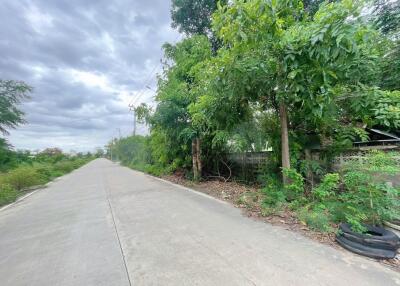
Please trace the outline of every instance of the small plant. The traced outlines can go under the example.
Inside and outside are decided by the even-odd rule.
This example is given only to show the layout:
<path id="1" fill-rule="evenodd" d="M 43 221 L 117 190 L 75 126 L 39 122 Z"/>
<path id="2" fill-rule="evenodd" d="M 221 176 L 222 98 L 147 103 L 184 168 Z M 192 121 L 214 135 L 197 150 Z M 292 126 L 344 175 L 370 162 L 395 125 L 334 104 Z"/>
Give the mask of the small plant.
<path id="1" fill-rule="evenodd" d="M 280 182 L 275 179 L 271 178 L 270 179 L 267 183 L 265 188 L 262 189 L 262 191 L 264 198 L 261 205 L 261 211 L 263 216 L 266 216 L 277 212 L 283 209 L 286 203 L 286 196 L 282 189 Z"/>
<path id="2" fill-rule="evenodd" d="M 9 185 L 5 184 L 5 185 L 0 186 L 0 206 L 1 206 L 12 203 L 13 202 L 17 200 L 18 194 L 16 190 L 12 187 Z"/>
<path id="3" fill-rule="evenodd" d="M 259 194 L 255 192 L 246 192 L 240 196 L 237 202 L 239 204 L 244 206 L 249 209 L 253 208 L 255 204 L 257 204 L 259 200 Z"/>
<path id="4" fill-rule="evenodd" d="M 399 202 L 400 194 L 400 190 L 391 186 L 385 182 L 385 176 L 392 174 L 399 173 L 400 169 L 396 164 L 392 154 L 386 154 L 382 152 L 373 152 L 366 157 L 364 161 L 350 164 L 345 168 L 343 179 L 346 191 L 340 194 L 340 199 L 345 206 L 344 212 L 347 222 L 349 222 L 355 230 L 362 231 L 362 223 L 382 224 L 384 220 L 390 220 L 400 214 Z"/>
<path id="5" fill-rule="evenodd" d="M 317 205 L 312 208 L 306 207 L 305 207 L 299 210 L 298 215 L 300 221 L 306 224 L 313 230 L 324 232 L 332 232 L 333 230 L 332 226 L 331 225 L 332 221 L 332 217 L 329 211 L 322 205 Z"/>
<path id="6" fill-rule="evenodd" d="M 79 166 L 79 162 L 78 164 L 72 161 L 59 161 L 55 163 L 53 167 L 54 169 L 54 171 L 59 172 L 63 174 L 66 174 L 71 172 L 76 168 Z"/>
<path id="7" fill-rule="evenodd" d="M 298 195 L 289 204 L 290 209 L 297 210 L 299 219 L 308 225 L 312 229 L 323 231 L 332 231 L 331 225 L 335 223 L 347 222 L 351 225 L 354 231 L 361 232 L 365 232 L 365 228 L 364 224 L 381 224 L 386 220 L 390 220 L 400 216 L 400 190 L 386 183 L 388 176 L 400 173 L 400 169 L 393 157 L 393 154 L 388 154 L 381 152 L 372 152 L 363 158 L 363 162 L 359 161 L 346 165 L 340 174 L 336 173 L 328 174 L 323 177 L 320 184 L 311 190 L 311 197 L 299 196 L 302 186 L 301 176 L 292 171 L 286 173 L 292 180 L 290 185 L 285 188 L 287 193 L 293 195 Z"/>
<path id="8" fill-rule="evenodd" d="M 338 190 L 339 186 L 340 178 L 339 174 L 335 173 L 325 175 L 322 181 L 318 187 L 314 188 L 312 192 L 313 194 L 317 200 L 321 201 L 330 197 L 334 196 L 335 194 Z"/>
<path id="9" fill-rule="evenodd" d="M 284 186 L 284 191 L 286 196 L 289 201 L 292 201 L 304 196 L 304 180 L 303 176 L 294 169 L 284 169 L 283 172 L 284 176 L 289 179 L 289 183 Z"/>
<path id="10" fill-rule="evenodd" d="M 2 176 L 0 180 L 0 185 L 6 184 L 10 186 L 16 190 L 22 190 L 26 188 L 39 185 L 43 183 L 43 179 L 37 171 L 33 167 L 29 166 L 22 166 L 10 171 Z"/>

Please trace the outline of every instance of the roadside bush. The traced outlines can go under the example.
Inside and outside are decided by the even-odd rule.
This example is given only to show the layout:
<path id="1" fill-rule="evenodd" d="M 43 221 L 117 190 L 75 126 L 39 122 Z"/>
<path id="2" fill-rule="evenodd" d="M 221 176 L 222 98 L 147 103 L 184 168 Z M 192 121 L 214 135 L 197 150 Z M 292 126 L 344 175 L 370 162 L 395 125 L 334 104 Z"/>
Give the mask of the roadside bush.
<path id="1" fill-rule="evenodd" d="M 43 163 L 39 163 L 41 164 L 34 164 L 33 166 L 38 174 L 40 174 L 40 177 L 45 181 L 49 181 L 57 177 L 62 174 L 57 173 L 52 167 L 51 165 Z"/>
<path id="2" fill-rule="evenodd" d="M 328 209 L 327 209 L 322 205 L 318 205 L 313 208 L 305 207 L 301 208 L 298 212 L 298 217 L 300 221 L 306 224 L 313 230 L 323 232 L 332 232 L 333 230 L 331 225 L 332 217 Z"/>
<path id="3" fill-rule="evenodd" d="M 34 186 L 43 184 L 45 180 L 37 171 L 36 169 L 30 166 L 21 166 L 6 173 L 0 177 L 0 186 L 4 185 L 8 185 L 18 191 L 26 188 Z"/>
<path id="4" fill-rule="evenodd" d="M 274 176 L 268 176 L 265 187 L 261 191 L 264 197 L 261 206 L 262 215 L 267 216 L 281 211 L 284 207 L 286 203 L 286 196 L 282 189 L 282 185 L 278 178 Z"/>
<path id="5" fill-rule="evenodd" d="M 354 231 L 362 232 L 365 231 L 363 224 L 367 223 L 376 225 L 380 225 L 386 220 L 391 220 L 400 217 L 400 190 L 386 183 L 387 177 L 391 175 L 400 173 L 400 168 L 398 167 L 393 154 L 388 154 L 381 152 L 372 152 L 365 157 L 362 162 L 359 161 L 351 163 L 344 167 L 341 174 L 328 174 L 324 176 L 320 184 L 312 190 L 312 197 L 308 206 L 299 210 L 298 215 L 300 219 L 312 228 L 326 231 L 330 230 L 328 226 L 334 223 L 346 222 L 350 224 Z"/>
<path id="6" fill-rule="evenodd" d="M 344 169 L 343 182 L 346 190 L 340 194 L 340 199 L 344 205 L 343 211 L 347 221 L 351 224 L 354 230 L 363 231 L 362 223 L 381 224 L 386 220 L 391 220 L 400 217 L 400 189 L 392 186 L 386 182 L 388 176 L 400 173 L 400 169 L 395 160 L 393 154 L 386 154 L 382 152 L 373 152 L 361 162 L 351 163 Z"/>
<path id="7" fill-rule="evenodd" d="M 166 170 L 163 168 L 159 166 L 155 165 L 145 165 L 144 170 L 144 172 L 148 173 L 155 176 L 160 176 L 166 174 Z"/>
<path id="8" fill-rule="evenodd" d="M 60 174 L 66 174 L 72 172 L 75 168 L 79 167 L 79 163 L 78 163 L 72 161 L 68 161 L 62 160 L 64 161 L 60 161 L 54 164 L 53 167 L 54 171 L 59 173 Z"/>
<path id="9" fill-rule="evenodd" d="M 284 169 L 283 172 L 284 176 L 288 177 L 289 182 L 288 184 L 284 186 L 284 190 L 286 197 L 288 201 L 293 201 L 302 197 L 304 197 L 304 191 L 305 193 L 304 184 L 304 180 L 303 176 L 294 169 Z"/>
<path id="10" fill-rule="evenodd" d="M 17 200 L 18 194 L 16 190 L 12 187 L 9 185 L 8 185 L 5 184 L 0 186 L 0 206 L 1 206 L 12 203 L 13 202 Z"/>
<path id="11" fill-rule="evenodd" d="M 332 173 L 334 174 L 328 174 L 324 176 L 321 182 L 317 187 L 312 190 L 312 192 L 315 198 L 319 201 L 325 200 L 326 199 L 335 195 L 339 188 L 340 179 L 340 175 L 336 173 Z"/>
<path id="12" fill-rule="evenodd" d="M 372 152 L 364 157 L 362 161 L 358 160 L 343 167 L 340 173 L 329 173 L 322 177 L 320 183 L 315 187 L 309 190 L 305 187 L 305 181 L 301 174 L 293 169 L 284 171 L 285 176 L 289 179 L 289 184 L 283 187 L 279 180 L 270 175 L 263 189 L 262 188 L 263 199 L 261 206 L 262 215 L 271 215 L 286 209 L 295 211 L 299 220 L 308 225 L 311 229 L 324 232 L 332 232 L 336 224 L 344 222 L 350 223 L 354 231 L 365 232 L 363 225 L 367 223 L 371 224 L 380 225 L 386 220 L 392 220 L 400 218 L 400 189 L 386 183 L 391 176 L 400 174 L 400 168 L 394 157 L 394 153 Z"/>

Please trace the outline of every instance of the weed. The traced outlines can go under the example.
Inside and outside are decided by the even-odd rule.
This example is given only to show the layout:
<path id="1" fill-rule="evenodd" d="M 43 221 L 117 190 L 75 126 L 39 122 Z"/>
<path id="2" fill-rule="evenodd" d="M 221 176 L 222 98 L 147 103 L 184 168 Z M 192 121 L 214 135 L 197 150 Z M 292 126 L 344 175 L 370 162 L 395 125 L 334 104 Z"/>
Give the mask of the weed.
<path id="1" fill-rule="evenodd" d="M 13 202 L 17 200 L 18 195 L 17 191 L 9 185 L 3 184 L 5 185 L 0 186 L 0 206 L 2 206 Z"/>
<path id="2" fill-rule="evenodd" d="M 0 185 L 4 184 L 9 185 L 16 190 L 21 190 L 30 187 L 42 184 L 44 181 L 38 172 L 33 167 L 29 166 L 21 166 L 1 176 L 0 181 Z"/>

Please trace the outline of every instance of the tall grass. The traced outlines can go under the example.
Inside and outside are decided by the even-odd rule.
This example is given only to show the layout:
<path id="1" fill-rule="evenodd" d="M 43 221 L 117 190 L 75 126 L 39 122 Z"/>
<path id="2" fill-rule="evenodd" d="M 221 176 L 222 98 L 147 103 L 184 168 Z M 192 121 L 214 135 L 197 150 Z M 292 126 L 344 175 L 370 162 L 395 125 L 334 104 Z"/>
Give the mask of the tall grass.
<path id="1" fill-rule="evenodd" d="M 42 185 L 56 178 L 71 172 L 89 162 L 93 158 L 67 158 L 56 162 L 35 162 L 31 164 L 22 164 L 15 168 L 4 173 L 0 173 L 0 206 L 10 203 L 14 201 L 29 188 Z"/>

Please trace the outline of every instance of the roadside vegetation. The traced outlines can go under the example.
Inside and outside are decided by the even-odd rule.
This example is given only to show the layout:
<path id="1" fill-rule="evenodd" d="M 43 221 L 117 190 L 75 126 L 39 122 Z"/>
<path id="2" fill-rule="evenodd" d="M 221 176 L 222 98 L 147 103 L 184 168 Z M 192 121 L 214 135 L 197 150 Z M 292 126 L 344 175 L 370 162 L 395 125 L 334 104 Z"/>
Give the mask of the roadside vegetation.
<path id="1" fill-rule="evenodd" d="M 240 1 L 173 0 L 172 13 L 173 25 L 187 36 L 178 44 L 164 44 L 165 57 L 163 73 L 159 76 L 156 108 L 143 104 L 135 108 L 140 121 L 149 125 L 151 132 L 148 137 L 136 136 L 113 141 L 108 145 L 109 153 L 125 165 L 156 175 L 176 173 L 195 181 L 217 178 L 225 180 L 239 179 L 232 172 L 226 155 L 235 152 L 256 152 L 269 150 L 271 154 L 262 171 L 250 181 L 260 187 L 257 203 L 265 216 L 288 210 L 295 212 L 298 219 L 313 229 L 324 232 L 336 231 L 338 222 L 349 222 L 355 231 L 363 231 L 363 223 L 381 224 L 385 220 L 398 219 L 400 191 L 398 187 L 387 184 L 385 178 L 399 173 L 398 154 L 373 152 L 359 162 L 344 166 L 340 171 L 333 169 L 332 160 L 337 154 L 353 146 L 353 142 L 369 140 L 367 128 L 378 128 L 399 135 L 400 123 L 400 71 L 399 26 L 400 4 L 395 1 L 308 1 L 292 0 L 272 1 L 262 0 Z M 320 161 L 307 155 L 310 146 L 317 145 L 321 147 Z"/>
<path id="2" fill-rule="evenodd" d="M 33 188 L 42 186 L 58 177 L 67 174 L 91 161 L 94 157 L 91 155 L 81 155 L 72 157 L 61 153 L 57 154 L 49 154 L 45 152 L 34 156 L 27 152 L 22 153 L 16 152 L 15 156 L 18 156 L 18 161 L 8 166 L 7 170 L 0 171 L 0 206 L 2 206 L 14 202 L 17 198 Z"/>
<path id="3" fill-rule="evenodd" d="M 75 156 L 64 155 L 61 150 L 54 148 L 47 149 L 37 154 L 34 154 L 28 151 L 15 151 L 5 138 L 0 138 L 0 206 L 14 202 L 18 197 L 24 194 L 32 188 L 41 186 L 84 165 L 95 157 L 89 153 L 87 154 L 78 154 Z M 7 135 L 9 129 L 15 128 L 19 125 L 25 123 L 24 114 L 18 107 L 22 100 L 29 98 L 29 94 L 33 88 L 22 82 L 7 80 L 0 80 L 0 131 L 3 135 Z"/>

